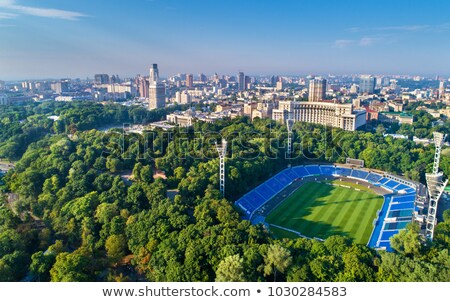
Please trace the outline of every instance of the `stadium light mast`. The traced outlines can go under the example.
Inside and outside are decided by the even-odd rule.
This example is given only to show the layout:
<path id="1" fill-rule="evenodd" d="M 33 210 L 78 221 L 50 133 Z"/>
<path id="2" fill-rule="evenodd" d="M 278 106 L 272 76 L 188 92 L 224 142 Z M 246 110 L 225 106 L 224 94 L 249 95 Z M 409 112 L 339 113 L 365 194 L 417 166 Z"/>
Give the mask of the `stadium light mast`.
<path id="1" fill-rule="evenodd" d="M 216 143 L 216 149 L 219 155 L 220 162 L 219 171 L 219 189 L 222 196 L 223 198 L 225 195 L 225 159 L 227 147 L 227 141 L 224 139 L 222 139 L 222 142 L 220 146 Z"/>
<path id="2" fill-rule="evenodd" d="M 286 119 L 286 123 L 288 134 L 287 146 L 286 153 L 286 158 L 291 158 L 292 150 L 292 135 L 294 123 L 295 122 L 290 113 L 289 116 L 287 120 Z"/>
<path id="3" fill-rule="evenodd" d="M 437 223 L 437 219 L 436 219 L 438 203 L 441 196 L 448 182 L 449 179 L 443 180 L 443 172 L 439 172 L 439 167 L 440 157 L 442 146 L 445 140 L 447 135 L 439 132 L 434 132 L 435 152 L 433 168 L 433 173 L 426 173 L 426 177 L 428 193 L 429 197 L 429 203 L 427 219 L 426 232 L 426 236 L 432 241 L 434 234 L 434 229 Z"/>

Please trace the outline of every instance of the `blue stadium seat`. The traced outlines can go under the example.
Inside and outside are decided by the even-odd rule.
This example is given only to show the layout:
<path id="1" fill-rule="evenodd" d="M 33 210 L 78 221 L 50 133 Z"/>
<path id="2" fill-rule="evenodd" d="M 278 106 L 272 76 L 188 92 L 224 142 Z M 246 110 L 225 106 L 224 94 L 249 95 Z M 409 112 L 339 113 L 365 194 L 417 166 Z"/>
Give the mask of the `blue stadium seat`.
<path id="1" fill-rule="evenodd" d="M 414 202 L 415 198 L 415 195 L 399 195 L 401 196 L 396 196 L 393 198 L 393 202 L 401 203 L 406 202 Z"/>
<path id="2" fill-rule="evenodd" d="M 399 234 L 399 230 L 385 230 L 387 231 L 383 231 L 381 235 L 381 240 L 384 241 L 389 241 L 392 236 L 397 234 L 398 232 Z"/>
<path id="3" fill-rule="evenodd" d="M 382 185 L 385 187 L 393 190 L 395 187 L 399 185 L 399 183 L 393 180 L 390 180 Z"/>
<path id="4" fill-rule="evenodd" d="M 354 169 L 353 169 L 351 173 L 351 176 L 357 178 L 362 179 L 366 179 L 367 175 L 368 177 L 368 172 L 360 170 Z"/>
<path id="5" fill-rule="evenodd" d="M 265 200 L 268 200 L 273 197 L 276 193 L 276 192 L 271 189 L 268 185 L 264 183 L 255 189 Z"/>
<path id="6" fill-rule="evenodd" d="M 388 182 L 389 181 L 391 181 L 387 178 L 384 177 L 378 181 L 380 184 L 384 184 Z"/>
<path id="7" fill-rule="evenodd" d="M 285 173 L 280 173 L 275 176 L 275 180 L 276 178 L 282 186 L 285 187 L 291 183 L 292 181 L 285 175 L 283 174 Z"/>
<path id="8" fill-rule="evenodd" d="M 407 187 L 409 186 L 403 184 L 399 184 L 399 185 L 395 187 L 395 190 L 400 191 L 400 190 L 404 190 L 410 187 Z"/>
<path id="9" fill-rule="evenodd" d="M 392 249 L 390 245 L 390 241 L 389 240 L 387 241 L 381 241 L 377 247 L 380 248 L 386 248 L 387 251 L 391 251 Z"/>
<path id="10" fill-rule="evenodd" d="M 273 178 L 272 178 L 268 180 L 264 183 L 268 186 L 275 192 L 277 192 L 281 191 L 284 187 L 283 185 L 279 183 L 277 179 Z"/>
<path id="11" fill-rule="evenodd" d="M 351 172 L 351 169 L 339 167 L 337 167 L 336 170 L 336 174 L 343 176 L 350 176 Z"/>
<path id="12" fill-rule="evenodd" d="M 335 168 L 334 166 L 330 166 L 324 165 L 325 166 L 320 166 L 321 174 L 324 175 L 330 175 L 330 176 L 334 174 L 335 174 Z"/>
<path id="13" fill-rule="evenodd" d="M 308 170 L 307 172 L 306 169 L 302 166 L 296 166 L 298 167 L 293 167 L 292 170 L 297 176 L 297 177 L 301 178 L 309 174 Z"/>
<path id="14" fill-rule="evenodd" d="M 321 172 L 318 166 L 316 165 L 305 166 L 306 169 L 309 173 L 309 175 L 320 175 L 321 173 Z"/>
<path id="15" fill-rule="evenodd" d="M 298 177 L 294 172 L 293 170 L 288 168 L 289 169 L 284 170 L 286 176 L 292 181 L 298 178 Z"/>
<path id="16" fill-rule="evenodd" d="M 382 177 L 381 175 L 371 172 L 366 179 L 369 181 L 373 182 L 374 183 L 378 182 Z"/>
<path id="17" fill-rule="evenodd" d="M 391 211 L 396 210 L 409 209 L 413 209 L 414 207 L 414 202 L 410 202 L 408 203 L 392 204 L 390 208 Z"/>
<path id="18" fill-rule="evenodd" d="M 415 189 L 413 188 L 409 188 L 404 191 L 408 194 L 411 193 L 415 193 Z"/>

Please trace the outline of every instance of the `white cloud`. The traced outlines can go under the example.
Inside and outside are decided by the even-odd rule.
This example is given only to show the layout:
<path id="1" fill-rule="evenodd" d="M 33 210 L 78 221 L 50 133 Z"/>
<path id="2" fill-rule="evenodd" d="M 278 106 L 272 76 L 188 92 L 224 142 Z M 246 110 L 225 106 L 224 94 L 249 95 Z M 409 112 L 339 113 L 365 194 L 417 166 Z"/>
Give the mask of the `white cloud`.
<path id="1" fill-rule="evenodd" d="M 361 32 L 379 32 L 383 31 L 400 32 L 408 32 L 431 31 L 441 31 L 450 29 L 450 23 L 445 23 L 441 24 L 434 25 L 428 24 L 419 24 L 407 25 L 389 26 L 367 27 L 351 27 L 346 29 L 346 31 L 354 33 Z"/>
<path id="2" fill-rule="evenodd" d="M 336 40 L 334 43 L 334 47 L 337 48 L 345 48 L 355 43 L 357 41 L 353 40 L 348 40 L 343 39 L 339 40 Z"/>
<path id="3" fill-rule="evenodd" d="M 432 27 L 429 25 L 405 25 L 403 26 L 393 26 L 379 27 L 375 28 L 376 30 L 387 31 L 418 31 L 428 29 Z"/>
<path id="4" fill-rule="evenodd" d="M 41 17 L 62 19 L 67 20 L 78 20 L 82 17 L 87 16 L 78 12 L 62 10 L 58 9 L 46 8 L 18 5 L 15 1 L 11 0 L 0 0 L 0 8 L 4 8 L 13 11 L 18 14 L 28 15 Z M 7 14 L 17 16 L 16 14 L 10 13 L 0 13 L 0 14 Z"/>
<path id="5" fill-rule="evenodd" d="M 12 19 L 18 16 L 17 15 L 17 14 L 10 13 L 4 12 L 0 12 L 0 19 Z"/>
<path id="6" fill-rule="evenodd" d="M 368 37 L 364 37 L 359 40 L 359 45 L 364 47 L 367 46 L 373 45 L 377 40 L 380 40 L 377 38 Z"/>

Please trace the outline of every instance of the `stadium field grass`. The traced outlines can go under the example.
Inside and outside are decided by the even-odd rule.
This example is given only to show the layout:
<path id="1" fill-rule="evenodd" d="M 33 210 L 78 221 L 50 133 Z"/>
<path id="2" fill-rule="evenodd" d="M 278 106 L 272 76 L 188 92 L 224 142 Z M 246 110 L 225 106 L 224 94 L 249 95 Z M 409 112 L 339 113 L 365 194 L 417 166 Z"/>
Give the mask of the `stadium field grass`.
<path id="1" fill-rule="evenodd" d="M 303 185 L 298 189 L 269 214 L 265 220 L 267 223 L 281 226 L 293 230 L 297 231 L 306 236 L 325 239 L 332 235 L 341 235 L 349 237 L 356 243 L 367 244 L 373 228 L 372 222 L 375 219 L 377 210 L 381 209 L 384 198 L 372 192 L 367 188 L 350 183 L 338 181 L 333 181 L 334 186 L 329 183 L 310 182 Z M 277 238 L 293 236 L 286 236 L 286 231 L 275 227 L 270 228 Z M 336 185 L 345 185 L 351 188 L 342 187 Z M 355 188 L 362 189 L 359 191 Z"/>

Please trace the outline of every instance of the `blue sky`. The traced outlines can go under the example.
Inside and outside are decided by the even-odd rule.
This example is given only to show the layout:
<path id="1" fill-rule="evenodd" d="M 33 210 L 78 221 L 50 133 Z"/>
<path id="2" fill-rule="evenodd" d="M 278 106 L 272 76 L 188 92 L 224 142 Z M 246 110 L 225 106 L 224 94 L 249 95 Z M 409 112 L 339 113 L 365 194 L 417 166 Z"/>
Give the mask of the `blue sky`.
<path id="1" fill-rule="evenodd" d="M 96 73 L 118 74 L 124 76 L 147 74 L 150 63 L 158 63 L 163 76 L 179 73 L 234 74 L 240 71 L 250 74 L 342 74 L 357 73 L 390 74 L 450 75 L 450 1 L 387 1 L 383 0 L 371 1 L 311 1 L 213 0 L 111 0 L 107 1 L 79 0 L 75 1 L 47 0 L 0 0 L 0 80 L 55 77 L 91 77 Z"/>

